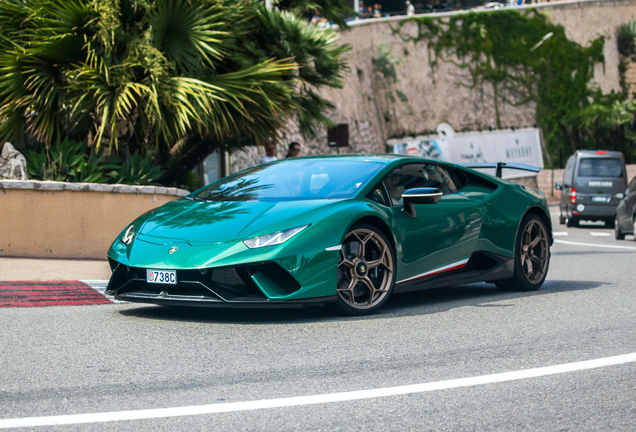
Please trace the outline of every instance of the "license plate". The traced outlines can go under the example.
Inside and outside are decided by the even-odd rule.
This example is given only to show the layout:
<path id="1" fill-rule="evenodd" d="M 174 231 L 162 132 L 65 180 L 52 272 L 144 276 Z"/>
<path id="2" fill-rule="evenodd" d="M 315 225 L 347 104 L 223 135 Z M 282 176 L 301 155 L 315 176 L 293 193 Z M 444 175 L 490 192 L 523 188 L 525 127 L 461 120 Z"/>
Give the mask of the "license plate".
<path id="1" fill-rule="evenodd" d="M 147 270 L 147 283 L 168 284 L 176 284 L 177 282 L 176 275 L 176 271 L 172 270 Z"/>
<path id="2" fill-rule="evenodd" d="M 610 197 L 604 196 L 593 196 L 592 198 L 592 202 L 601 202 L 606 203 L 610 201 Z"/>

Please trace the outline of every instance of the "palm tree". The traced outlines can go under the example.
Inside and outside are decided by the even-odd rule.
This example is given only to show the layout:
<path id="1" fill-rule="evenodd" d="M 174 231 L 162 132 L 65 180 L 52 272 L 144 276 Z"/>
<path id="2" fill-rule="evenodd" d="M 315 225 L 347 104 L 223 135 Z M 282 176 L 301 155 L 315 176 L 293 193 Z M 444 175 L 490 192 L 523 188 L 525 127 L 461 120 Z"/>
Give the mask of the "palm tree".
<path id="1" fill-rule="evenodd" d="M 164 182 L 172 182 L 217 147 L 238 145 L 246 140 L 262 142 L 276 135 L 292 116 L 297 115 L 304 133 L 312 135 L 319 124 L 328 122 L 323 113 L 331 104 L 316 95 L 312 87 L 323 85 L 340 87 L 346 66 L 342 58 L 347 47 L 338 47 L 332 31 L 319 31 L 291 12 L 267 11 L 258 0 L 223 1 L 181 0 L 146 1 L 140 0 L 0 0 L 0 120 L 0 139 L 16 141 L 24 131 L 46 144 L 68 137 L 87 140 L 95 147 L 106 145 L 112 149 L 152 147 L 158 149 L 166 166 L 171 155 L 182 151 L 177 167 L 165 175 Z M 293 36 L 299 39 L 285 42 L 275 37 Z"/>

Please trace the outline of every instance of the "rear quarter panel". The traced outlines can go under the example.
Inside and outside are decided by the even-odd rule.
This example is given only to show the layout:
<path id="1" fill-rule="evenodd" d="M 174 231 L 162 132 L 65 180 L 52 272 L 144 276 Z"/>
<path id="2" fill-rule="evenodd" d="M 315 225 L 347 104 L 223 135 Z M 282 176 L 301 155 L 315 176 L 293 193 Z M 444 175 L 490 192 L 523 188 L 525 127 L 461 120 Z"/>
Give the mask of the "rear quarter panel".
<path id="1" fill-rule="evenodd" d="M 482 224 L 482 234 L 480 240 L 479 248 L 510 257 L 514 257 L 514 248 L 516 237 L 522 218 L 530 211 L 534 211 L 544 216 L 543 218 L 546 223 L 551 243 L 552 239 L 552 230 L 547 203 L 542 193 L 528 187 L 506 182 L 508 184 L 503 184 L 484 205 Z"/>

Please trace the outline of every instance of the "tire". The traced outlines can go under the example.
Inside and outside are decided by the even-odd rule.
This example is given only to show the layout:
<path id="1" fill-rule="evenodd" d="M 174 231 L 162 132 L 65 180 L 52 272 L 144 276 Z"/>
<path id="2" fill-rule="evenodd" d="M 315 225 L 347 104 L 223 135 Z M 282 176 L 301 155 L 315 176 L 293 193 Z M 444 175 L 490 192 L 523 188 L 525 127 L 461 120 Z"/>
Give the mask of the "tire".
<path id="1" fill-rule="evenodd" d="M 353 226 L 344 238 L 337 270 L 336 307 L 343 314 L 353 316 L 369 315 L 377 312 L 386 302 L 393 291 L 395 284 L 395 254 L 390 242 L 384 234 L 375 226 L 367 224 L 358 224 Z"/>
<path id="2" fill-rule="evenodd" d="M 559 218 L 559 222 L 562 226 L 563 225 L 566 223 L 566 218 L 560 215 Z"/>
<path id="3" fill-rule="evenodd" d="M 614 223 L 614 228 L 615 236 L 616 240 L 624 240 L 625 236 L 625 235 L 622 231 L 618 222 L 618 221 L 616 216 Z"/>
<path id="4" fill-rule="evenodd" d="M 634 216 L 633 223 L 633 229 L 632 233 L 633 232 L 634 239 L 636 242 L 636 216 Z"/>
<path id="5" fill-rule="evenodd" d="M 579 222 L 577 219 L 573 218 L 567 218 L 566 221 L 566 226 L 569 227 L 578 227 L 579 223 Z"/>
<path id="6" fill-rule="evenodd" d="M 514 273 L 512 278 L 495 282 L 498 287 L 503 290 L 510 291 L 533 291 L 539 289 L 544 283 L 549 267 L 550 256 L 549 241 L 545 224 L 541 218 L 535 214 L 525 215 L 522 221 L 515 241 L 514 260 Z"/>
<path id="7" fill-rule="evenodd" d="M 604 220 L 605 227 L 610 228 L 614 228 L 615 226 L 615 218 L 609 218 Z"/>

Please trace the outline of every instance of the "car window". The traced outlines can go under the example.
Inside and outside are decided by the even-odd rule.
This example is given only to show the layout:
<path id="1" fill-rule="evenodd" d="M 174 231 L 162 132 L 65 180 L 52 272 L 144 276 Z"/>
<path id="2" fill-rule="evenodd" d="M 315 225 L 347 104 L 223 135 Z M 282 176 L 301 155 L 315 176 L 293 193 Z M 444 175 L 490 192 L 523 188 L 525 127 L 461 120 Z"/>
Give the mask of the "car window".
<path id="1" fill-rule="evenodd" d="M 410 164 L 403 165 L 391 171 L 383 180 L 391 199 L 392 204 L 395 205 L 402 203 L 402 195 L 406 190 L 414 188 L 423 188 L 428 187 L 440 189 L 444 195 L 455 193 L 458 191 L 458 185 L 463 186 L 461 180 L 453 173 L 436 164 Z"/>
<path id="2" fill-rule="evenodd" d="M 564 173 L 563 182 L 564 187 L 571 185 L 575 158 L 573 157 L 575 156 L 570 156 L 567 161 Z"/>
<path id="3" fill-rule="evenodd" d="M 386 195 L 385 189 L 381 181 L 368 193 L 367 198 L 380 204 L 387 206 L 391 206 L 391 203 Z"/>
<path id="4" fill-rule="evenodd" d="M 215 201 L 280 201 L 322 199 L 339 199 L 352 197 L 383 168 L 384 164 L 369 161 L 321 159 L 289 159 L 284 161 L 274 162 L 250 168 L 224 178 L 191 195 L 191 199 Z"/>
<path id="5" fill-rule="evenodd" d="M 579 161 L 578 176 L 583 177 L 609 177 L 618 178 L 623 176 L 622 162 L 620 159 L 600 158 L 586 158 Z"/>

